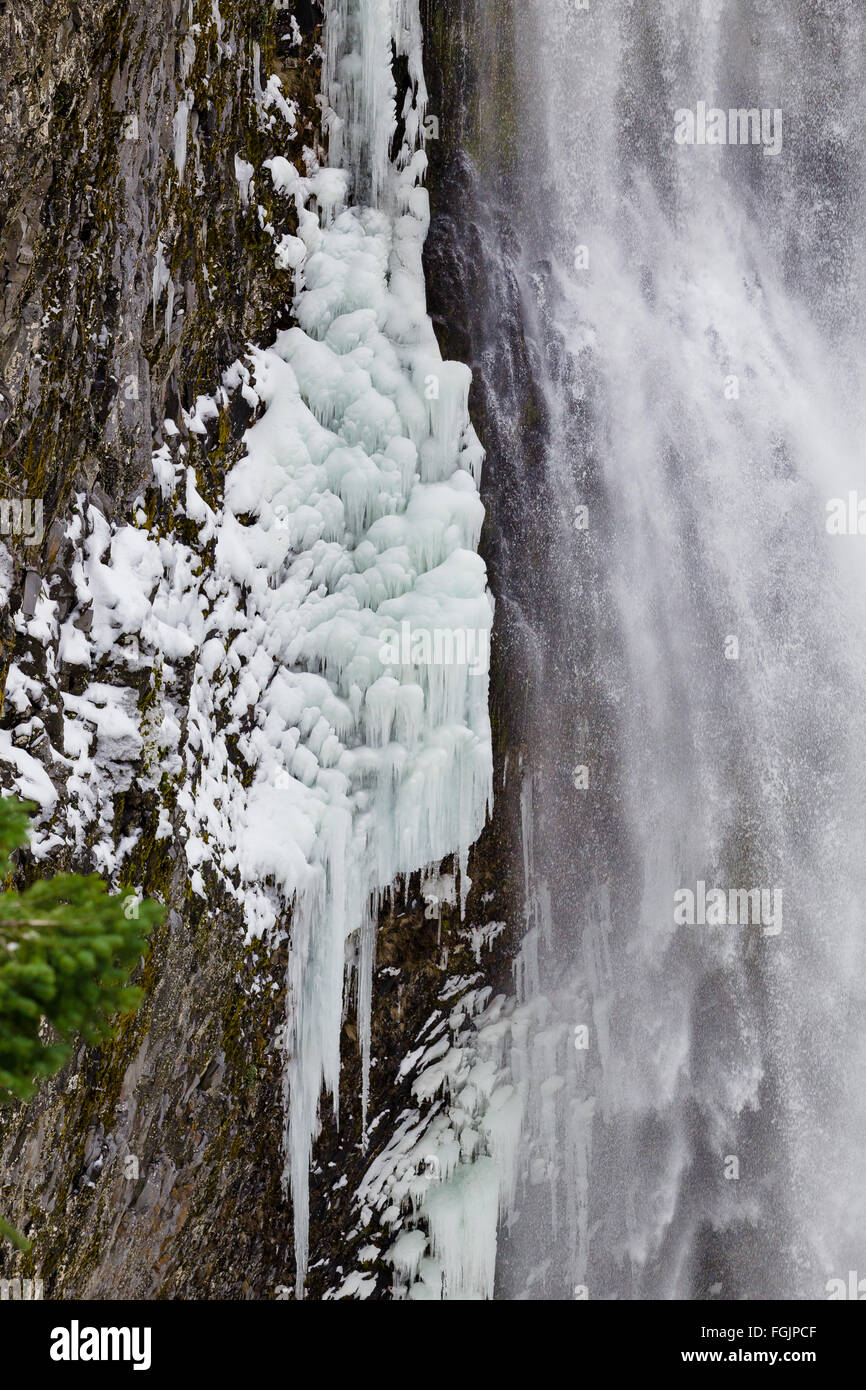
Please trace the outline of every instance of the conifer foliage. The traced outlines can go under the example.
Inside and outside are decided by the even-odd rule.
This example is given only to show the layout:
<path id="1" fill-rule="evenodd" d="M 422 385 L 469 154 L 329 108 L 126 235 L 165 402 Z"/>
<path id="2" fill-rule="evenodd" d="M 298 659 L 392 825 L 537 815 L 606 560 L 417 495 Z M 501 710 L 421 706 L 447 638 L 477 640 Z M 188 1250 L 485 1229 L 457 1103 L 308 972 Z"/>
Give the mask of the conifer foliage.
<path id="1" fill-rule="evenodd" d="M 147 937 L 164 913 L 161 905 L 129 894 L 112 897 L 98 875 L 60 874 L 37 881 L 21 892 L 6 888 L 0 891 L 0 1102 L 31 1098 L 40 1080 L 54 1074 L 71 1055 L 70 1042 L 77 1036 L 92 1045 L 110 1034 L 113 1017 L 137 1010 L 144 994 L 128 984 L 129 976 L 147 947 Z M 0 879 L 8 883 L 12 867 L 10 854 L 27 843 L 30 806 L 12 797 L 0 798 Z M 25 1247 L 24 1239 L 0 1217 L 0 1234 Z"/>

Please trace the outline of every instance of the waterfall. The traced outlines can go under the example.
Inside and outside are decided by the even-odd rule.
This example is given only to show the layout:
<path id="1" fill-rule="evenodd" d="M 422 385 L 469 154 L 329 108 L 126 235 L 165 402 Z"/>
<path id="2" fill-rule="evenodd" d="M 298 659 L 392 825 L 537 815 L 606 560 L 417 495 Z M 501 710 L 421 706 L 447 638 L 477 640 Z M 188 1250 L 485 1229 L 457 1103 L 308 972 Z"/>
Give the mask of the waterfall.
<path id="1" fill-rule="evenodd" d="M 499 1231 L 501 1297 L 675 1298 L 823 1297 L 827 1280 L 863 1263 L 866 1199 L 864 851 L 866 695 L 866 544 L 855 521 L 864 469 L 864 132 L 859 99 L 866 19 L 854 4 L 596 0 L 466 0 L 450 7 L 440 114 L 448 142 L 439 164 L 428 283 L 440 320 L 459 323 L 475 378 L 475 412 L 486 449 L 487 548 L 505 670 L 520 711 L 522 846 L 526 877 L 525 933 L 514 989 L 538 1020 L 510 1057 L 527 1097 L 512 1228 Z"/>

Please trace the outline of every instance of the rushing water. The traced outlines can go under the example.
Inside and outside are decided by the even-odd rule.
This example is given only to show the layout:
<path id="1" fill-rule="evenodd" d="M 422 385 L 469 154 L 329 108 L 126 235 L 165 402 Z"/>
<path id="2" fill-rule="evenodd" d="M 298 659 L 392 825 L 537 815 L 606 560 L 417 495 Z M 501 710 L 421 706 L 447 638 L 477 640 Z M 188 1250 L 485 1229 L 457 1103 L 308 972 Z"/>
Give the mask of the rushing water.
<path id="1" fill-rule="evenodd" d="M 865 925 L 866 537 L 827 533 L 827 502 L 866 487 L 864 472 L 864 140 L 861 94 L 866 18 L 855 3 L 787 0 L 734 3 L 519 0 L 463 0 L 442 100 L 453 147 L 441 180 L 428 273 L 453 277 L 475 375 L 474 406 L 487 449 L 487 542 L 513 709 L 520 711 L 523 835 L 527 929 L 515 984 L 522 997 L 546 998 L 547 1023 L 511 1064 L 529 1090 L 518 1216 L 500 1241 L 499 1296 L 620 1298 L 823 1297 L 827 1279 L 866 1269 L 866 936 Z M 677 144 L 674 112 L 710 107 L 766 109 L 781 147 Z M 763 888 L 763 924 L 676 925 L 675 893 Z"/>

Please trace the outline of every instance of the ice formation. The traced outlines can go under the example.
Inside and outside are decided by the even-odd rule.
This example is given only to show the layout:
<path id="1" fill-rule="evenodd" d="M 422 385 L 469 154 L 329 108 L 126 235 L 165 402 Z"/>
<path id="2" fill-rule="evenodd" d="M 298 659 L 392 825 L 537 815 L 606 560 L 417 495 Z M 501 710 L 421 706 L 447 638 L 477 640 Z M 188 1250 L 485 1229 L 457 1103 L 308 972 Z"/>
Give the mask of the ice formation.
<path id="1" fill-rule="evenodd" d="M 468 852 L 481 827 L 492 793 L 486 675 L 464 663 L 387 666 L 387 634 L 407 621 L 414 630 L 490 631 L 492 612 L 483 564 L 476 553 L 483 512 L 476 487 L 482 454 L 467 413 L 469 372 L 459 364 L 443 363 L 426 310 L 421 253 L 429 217 L 419 130 L 424 101 L 417 6 L 379 2 L 330 6 L 327 16 L 325 96 L 334 163 L 345 159 L 348 170 L 324 169 L 302 181 L 288 162 L 270 161 L 273 181 L 294 194 L 299 212 L 297 324 L 256 360 L 254 390 L 268 408 L 247 436 L 248 454 L 230 476 L 221 545 L 231 577 L 259 597 L 261 629 L 251 635 L 247 660 L 275 662 L 274 675 L 259 707 L 260 725 L 278 737 L 261 739 L 255 780 L 244 809 L 243 872 L 248 879 L 272 877 L 297 891 L 289 965 L 286 1085 L 287 1173 L 294 1197 L 299 1291 L 306 1273 L 308 1172 L 322 1085 L 336 1098 L 347 940 L 360 942 L 361 1048 L 369 1050 L 369 984 L 378 898 L 397 877 L 457 853 L 465 896 Z M 391 45 L 410 58 L 404 144 L 394 164 L 387 156 L 397 121 Z M 254 573 L 237 516 L 256 514 L 260 548 Z M 302 854 L 286 882 L 285 823 Z M 345 208 L 347 186 L 371 202 Z"/>
<path id="2" fill-rule="evenodd" d="M 359 1252 L 366 1268 L 350 1272 L 331 1297 L 366 1298 L 377 1283 L 370 1270 L 379 1256 L 392 1270 L 391 1297 L 415 1301 L 489 1299 L 493 1298 L 499 1221 L 512 1215 L 517 1181 L 515 1162 L 526 1103 L 526 1068 L 520 1065 L 530 1039 L 535 1006 L 521 1007 L 501 994 L 491 1001 L 489 986 L 482 985 L 479 980 L 456 978 L 449 982 L 415 1049 L 404 1059 L 403 1074 L 412 1075 L 413 1104 L 396 1117 L 390 1141 L 372 1162 L 356 1194 L 357 1231 L 363 1230 L 376 1243 Z"/>

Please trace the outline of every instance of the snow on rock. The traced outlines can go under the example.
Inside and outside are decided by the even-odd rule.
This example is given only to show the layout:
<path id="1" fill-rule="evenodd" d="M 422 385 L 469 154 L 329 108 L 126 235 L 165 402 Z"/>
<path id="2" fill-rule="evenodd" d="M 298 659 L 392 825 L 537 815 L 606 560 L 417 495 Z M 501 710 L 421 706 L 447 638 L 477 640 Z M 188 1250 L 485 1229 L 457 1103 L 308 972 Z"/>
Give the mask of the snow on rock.
<path id="1" fill-rule="evenodd" d="M 501 995 L 490 1000 L 490 988 L 457 978 L 442 992 L 441 1006 L 452 992 L 457 999 L 436 1025 L 421 1030 L 427 1041 L 405 1059 L 402 1075 L 412 1076 L 413 1105 L 398 1118 L 387 1146 L 375 1157 L 354 1197 L 359 1229 L 377 1242 L 360 1253 L 371 1264 L 383 1247 L 382 1262 L 392 1270 L 391 1296 L 399 1300 L 477 1300 L 493 1298 L 499 1223 L 513 1215 L 518 1179 L 516 1161 L 527 1096 L 527 1046 L 544 1004 L 537 1000 L 522 1005 Z M 360 1271 L 350 1271 L 331 1298 L 352 1297 Z"/>

